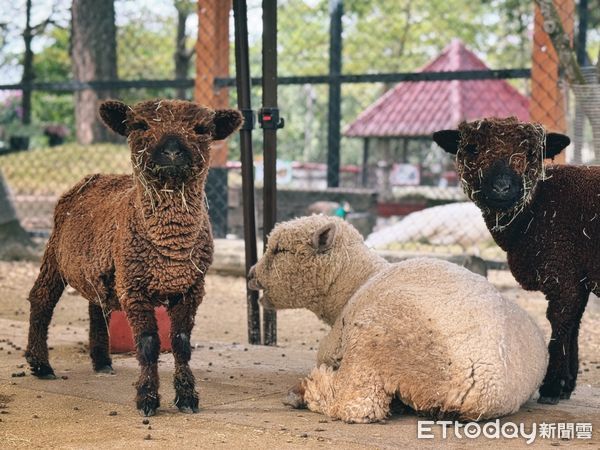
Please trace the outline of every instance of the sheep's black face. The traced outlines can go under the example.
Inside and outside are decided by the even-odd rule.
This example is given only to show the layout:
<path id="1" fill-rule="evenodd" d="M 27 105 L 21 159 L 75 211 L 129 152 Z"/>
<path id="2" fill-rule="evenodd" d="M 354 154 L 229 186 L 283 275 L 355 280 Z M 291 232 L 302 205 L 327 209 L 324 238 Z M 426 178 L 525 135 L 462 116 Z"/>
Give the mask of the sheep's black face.
<path id="1" fill-rule="evenodd" d="M 107 101 L 100 106 L 100 115 L 108 127 L 119 134 L 126 136 L 131 150 L 131 155 L 134 171 L 141 181 L 146 182 L 158 181 L 161 185 L 172 186 L 180 186 L 193 177 L 204 180 L 210 164 L 210 146 L 213 141 L 224 139 L 237 129 L 242 124 L 242 116 L 237 110 L 213 110 L 188 101 L 174 100 L 152 100 L 139 103 L 131 107 L 117 101 Z"/>
<path id="2" fill-rule="evenodd" d="M 510 167 L 506 161 L 496 161 L 483 176 L 480 189 L 481 189 L 480 202 L 493 209 L 502 211 L 509 210 L 516 206 L 523 197 L 523 177 Z"/>
<path id="3" fill-rule="evenodd" d="M 193 151 L 180 139 L 177 136 L 167 135 L 151 150 L 152 171 L 160 178 L 166 180 L 172 178 L 181 179 L 185 179 L 189 176 L 191 171 Z"/>
<path id="4" fill-rule="evenodd" d="M 542 126 L 538 124 L 520 122 L 515 118 L 500 119 L 491 118 L 460 124 L 458 130 L 446 130 L 434 133 L 434 140 L 445 150 L 456 155 L 457 170 L 466 195 L 486 212 L 495 212 L 501 215 L 517 213 L 530 201 L 538 182 L 544 179 L 544 158 L 553 158 L 570 143 L 569 138 L 561 134 L 551 133 L 547 134 Z"/>

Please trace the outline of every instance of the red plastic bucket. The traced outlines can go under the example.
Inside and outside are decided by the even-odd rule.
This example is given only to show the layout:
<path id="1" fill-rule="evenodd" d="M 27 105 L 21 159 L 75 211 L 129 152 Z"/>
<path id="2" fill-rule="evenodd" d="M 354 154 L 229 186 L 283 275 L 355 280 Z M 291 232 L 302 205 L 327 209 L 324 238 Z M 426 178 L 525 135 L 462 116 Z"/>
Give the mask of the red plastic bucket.
<path id="1" fill-rule="evenodd" d="M 112 311 L 109 327 L 110 343 L 110 353 L 123 353 L 135 351 L 135 346 L 132 331 L 124 311 Z M 158 332 L 161 344 L 160 351 L 171 351 L 170 332 L 170 319 L 164 306 L 155 307 L 155 314 L 158 327 Z"/>

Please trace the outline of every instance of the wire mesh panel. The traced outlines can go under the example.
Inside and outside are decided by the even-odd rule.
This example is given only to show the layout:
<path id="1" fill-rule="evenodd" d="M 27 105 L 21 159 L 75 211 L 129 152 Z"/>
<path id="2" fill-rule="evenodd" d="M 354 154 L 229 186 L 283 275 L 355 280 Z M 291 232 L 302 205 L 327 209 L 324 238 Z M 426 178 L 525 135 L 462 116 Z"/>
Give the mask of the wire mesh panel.
<path id="1" fill-rule="evenodd" d="M 422 0 L 343 1 L 341 44 L 341 73 L 330 73 L 332 3 L 328 0 L 279 0 L 278 9 L 279 106 L 287 126 L 278 132 L 278 185 L 283 189 L 325 190 L 328 182 L 327 167 L 330 146 L 329 83 L 341 82 L 340 110 L 339 181 L 340 188 L 366 188 L 378 192 L 377 219 L 375 230 L 402 223 L 413 230 L 384 245 L 403 250 L 480 253 L 492 257 L 498 252 L 487 235 L 477 234 L 476 218 L 458 223 L 463 210 L 449 207 L 429 216 L 428 209 L 465 201 L 450 157 L 432 143 L 430 134 L 437 129 L 456 126 L 460 121 L 495 115 L 538 121 L 556 131 L 572 131 L 574 146 L 567 153 L 567 162 L 594 162 L 592 125 L 566 83 L 533 2 L 512 0 L 434 2 Z M 79 90 L 109 89 L 111 95 L 128 103 L 157 97 L 195 99 L 216 108 L 234 107 L 237 98 L 230 78 L 234 73 L 231 1 L 152 0 L 147 2 L 114 1 L 115 81 L 78 79 L 74 66 L 80 53 L 73 54 L 71 2 L 56 0 L 53 9 L 34 4 L 28 14 L 25 1 L 11 3 L 8 15 L 19 19 L 1 28 L 0 73 L 3 85 L 26 82 L 13 89 L 0 90 L 0 166 L 22 224 L 30 231 L 49 231 L 53 204 L 62 192 L 90 172 L 130 173 L 129 151 L 123 141 L 80 144 L 76 115 Z M 215 143 L 213 163 L 218 168 L 205 187 L 216 236 L 237 235 L 239 199 L 239 142 L 231 138 L 227 144 Z M 262 1 L 248 0 L 250 74 L 256 78 L 261 76 Z M 576 12 L 574 0 L 555 0 L 567 30 L 575 39 L 582 12 Z M 591 5 L 582 13 L 588 14 L 587 52 L 594 60 L 600 41 L 597 11 Z M 356 217 L 368 212 L 335 195 L 336 203 L 330 210 Z M 254 80 L 251 100 L 256 109 L 261 105 L 260 80 Z M 27 46 L 23 37 L 27 13 L 36 34 Z M 256 152 L 256 179 L 260 185 L 262 165 L 260 152 Z M 23 125 L 24 107 L 28 105 L 32 123 Z M 254 148 L 261 149 L 261 133 L 253 132 Z M 96 39 L 97 46 L 109 45 L 111 39 Z M 432 217 L 439 219 L 440 228 L 435 232 Z M 24 58 L 29 47 L 34 58 Z M 450 228 L 460 234 L 451 239 Z M 308 213 L 304 205 L 297 215 Z"/>
<path id="2" fill-rule="evenodd" d="M 75 12 L 80 5 L 87 15 L 81 19 L 70 15 L 70 1 L 55 1 L 52 8 L 34 3 L 28 11 L 24 1 L 12 5 L 16 23 L 1 27 L 3 32 L 0 50 L 0 74 L 4 85 L 23 83 L 28 70 L 34 73 L 30 107 L 31 123 L 23 125 L 23 97 L 27 91 L 27 85 L 22 84 L 14 89 L 0 90 L 0 166 L 23 226 L 30 231 L 47 234 L 52 226 L 52 213 L 55 202 L 62 193 L 86 175 L 92 173 L 131 173 L 130 153 L 123 139 L 111 134 L 83 137 L 77 110 L 82 95 L 109 90 L 110 96 L 130 104 L 157 97 L 192 99 L 198 23 L 197 2 L 187 0 L 165 1 L 153 0 L 142 4 L 128 1 L 115 1 L 107 20 L 115 26 L 106 33 L 92 36 L 89 43 L 77 35 L 77 21 L 90 20 L 87 30 L 100 23 L 106 9 L 104 3 L 75 1 Z M 81 48 L 84 44 L 93 46 L 92 55 L 106 54 L 111 46 L 113 55 L 102 61 L 92 57 L 92 64 L 100 65 L 107 62 L 115 66 L 109 77 L 105 79 L 93 72 L 86 78 L 77 67 L 90 61 L 79 61 L 89 48 Z M 34 32 L 30 47 L 34 55 L 32 66 L 27 70 L 22 55 L 28 51 L 24 42 L 26 15 Z M 227 209 L 226 192 L 224 201 L 221 196 L 211 197 L 211 215 L 223 215 L 217 221 L 222 224 Z M 100 100 L 96 97 L 86 102 L 87 116 L 101 128 L 96 111 Z M 98 90 L 76 82 L 106 82 Z M 87 12 L 99 4 L 102 10 Z M 108 138 L 115 143 L 103 142 Z M 220 229 L 222 235 L 227 229 Z"/>
<path id="3" fill-rule="evenodd" d="M 588 84 L 571 85 L 571 89 L 574 96 L 574 103 L 573 136 L 574 144 L 573 159 L 579 163 L 586 161 L 596 164 L 600 161 L 600 73 L 593 67 L 586 67 L 583 72 L 586 80 Z"/>

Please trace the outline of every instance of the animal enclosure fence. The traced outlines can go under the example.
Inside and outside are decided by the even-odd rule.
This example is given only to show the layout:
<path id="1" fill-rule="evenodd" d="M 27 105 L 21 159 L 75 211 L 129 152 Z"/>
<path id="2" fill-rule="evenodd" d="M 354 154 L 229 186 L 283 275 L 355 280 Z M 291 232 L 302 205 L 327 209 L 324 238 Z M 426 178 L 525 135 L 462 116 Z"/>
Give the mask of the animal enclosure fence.
<path id="1" fill-rule="evenodd" d="M 572 151 L 567 154 L 567 162 L 582 163 L 594 160 L 590 127 L 580 114 L 575 126 L 576 102 L 564 83 L 552 47 L 537 24 L 533 2 L 496 2 L 492 14 L 489 1 L 463 8 L 461 2 L 389 1 L 360 2 L 283 0 L 278 3 L 279 106 L 287 124 L 278 134 L 278 186 L 282 189 L 306 188 L 318 191 L 337 184 L 343 188 L 367 187 L 379 192 L 379 226 L 405 222 L 404 230 L 384 245 L 390 248 L 421 252 L 477 253 L 491 259 L 503 258 L 487 234 L 468 221 L 462 225 L 459 209 L 417 217 L 421 209 L 464 200 L 451 160 L 430 139 L 431 131 L 485 115 L 512 115 L 541 122 L 558 131 L 578 130 Z M 196 4 L 155 0 L 143 4 L 115 1 L 116 59 L 117 79 L 76 80 L 69 51 L 70 21 L 67 7 L 55 11 L 45 31 L 34 39 L 34 79 L 24 79 L 22 29 L 15 28 L 5 37 L 14 44 L 2 47 L 0 98 L 4 148 L 0 158 L 0 166 L 22 224 L 31 232 L 48 234 L 54 202 L 61 193 L 88 172 L 130 172 L 129 154 L 123 142 L 78 145 L 74 103 L 79 92 L 99 90 L 130 103 L 151 97 L 192 98 L 200 83 L 217 105 L 236 106 L 233 33 L 218 24 L 224 9 L 211 10 L 201 1 L 200 21 Z M 232 235 L 231 222 L 241 211 L 239 156 L 239 143 L 233 139 L 226 148 L 218 147 L 206 192 L 216 236 Z M 250 75 L 254 78 L 250 102 L 261 105 L 261 2 L 248 0 Z M 576 50 L 595 54 L 600 41 L 592 8 L 576 10 L 573 1 L 558 0 L 568 32 L 579 39 L 579 24 L 590 20 L 587 43 Z M 31 93 L 32 125 L 20 126 L 22 96 Z M 29 151 L 9 151 L 10 141 L 17 143 L 29 139 Z M 255 152 L 258 186 L 263 163 L 260 150 Z M 261 149 L 261 133 L 253 132 L 254 149 Z M 37 11 L 33 21 L 45 20 L 45 11 Z M 15 5 L 14 17 L 24 17 L 25 11 Z M 49 147 L 66 137 L 66 144 Z M 234 16 L 226 11 L 228 25 Z M 353 210 L 350 216 L 366 212 Z M 298 216 L 308 212 L 299 208 Z"/>

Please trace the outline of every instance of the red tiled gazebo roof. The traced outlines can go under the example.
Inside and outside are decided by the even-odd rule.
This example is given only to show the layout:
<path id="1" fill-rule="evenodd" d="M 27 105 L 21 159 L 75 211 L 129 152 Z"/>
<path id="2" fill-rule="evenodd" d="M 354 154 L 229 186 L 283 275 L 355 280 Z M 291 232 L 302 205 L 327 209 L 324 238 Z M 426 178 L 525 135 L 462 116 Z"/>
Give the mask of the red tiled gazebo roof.
<path id="1" fill-rule="evenodd" d="M 429 136 L 436 130 L 454 128 L 462 121 L 494 116 L 499 117 L 515 116 L 524 121 L 529 120 L 528 99 L 504 80 L 453 80 L 443 81 L 400 82 L 363 111 L 344 131 L 344 135 L 350 137 L 418 137 Z M 427 72 L 462 71 L 471 70 L 490 70 L 487 66 L 459 40 L 455 39 L 434 59 L 420 71 Z"/>

